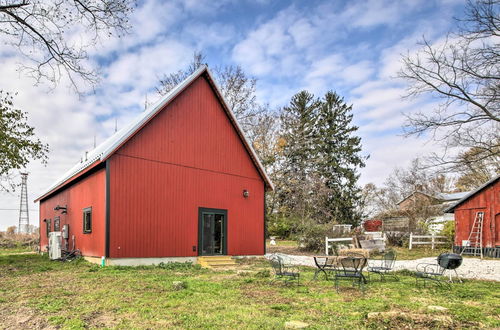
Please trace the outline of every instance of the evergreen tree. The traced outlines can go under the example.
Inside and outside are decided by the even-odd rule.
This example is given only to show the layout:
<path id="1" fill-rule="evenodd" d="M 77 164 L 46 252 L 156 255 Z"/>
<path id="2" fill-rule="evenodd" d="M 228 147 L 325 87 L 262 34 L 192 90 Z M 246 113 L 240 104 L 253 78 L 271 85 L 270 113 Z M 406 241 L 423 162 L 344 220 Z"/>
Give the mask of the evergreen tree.
<path id="1" fill-rule="evenodd" d="M 276 191 L 273 199 L 278 206 L 274 208 L 276 221 L 298 234 L 303 244 L 313 249 L 323 245 L 322 237 L 331 233 L 333 223 L 358 224 L 361 217 L 361 189 L 357 184 L 360 168 L 364 166 L 364 159 L 361 155 L 361 140 L 356 134 L 358 128 L 352 124 L 352 107 L 345 104 L 344 100 L 333 92 L 328 92 L 321 100 L 305 90 L 293 96 L 289 105 L 282 109 L 278 144 L 281 148 L 277 165 L 278 170 L 273 178 L 276 185 Z M 282 222 L 287 218 L 287 223 Z"/>
<path id="2" fill-rule="evenodd" d="M 341 97 L 334 92 L 328 91 L 320 102 L 314 128 L 314 147 L 315 170 L 322 179 L 329 192 L 326 201 L 325 209 L 333 221 L 337 223 L 345 223 L 357 225 L 361 217 L 359 210 L 361 198 L 361 189 L 357 184 L 359 177 L 359 169 L 365 166 L 364 162 L 366 158 L 361 155 L 361 138 L 355 135 L 359 127 L 352 125 L 352 106 L 347 105 Z"/>
<path id="3" fill-rule="evenodd" d="M 308 217 L 308 210 L 310 206 L 308 202 L 310 193 L 308 190 L 306 183 L 313 169 L 311 159 L 314 141 L 313 136 L 315 118 L 319 104 L 312 94 L 302 91 L 293 96 L 289 105 L 283 108 L 281 116 L 281 132 L 279 144 L 282 146 L 282 156 L 280 188 L 279 195 L 280 205 L 286 209 L 285 213 L 303 218 Z"/>

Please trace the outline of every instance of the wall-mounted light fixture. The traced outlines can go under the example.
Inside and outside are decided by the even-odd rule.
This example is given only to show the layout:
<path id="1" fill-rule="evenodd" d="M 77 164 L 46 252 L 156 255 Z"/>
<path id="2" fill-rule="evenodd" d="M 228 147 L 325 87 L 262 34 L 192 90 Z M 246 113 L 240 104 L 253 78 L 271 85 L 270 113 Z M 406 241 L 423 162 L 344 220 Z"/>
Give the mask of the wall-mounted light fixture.
<path id="1" fill-rule="evenodd" d="M 244 191 L 243 189 L 243 196 L 244 198 L 248 198 L 249 196 L 249 191 L 245 189 Z"/>
<path id="2" fill-rule="evenodd" d="M 67 206 L 63 206 L 57 205 L 54 209 L 55 211 L 62 210 L 61 214 L 62 213 L 63 214 L 67 213 Z"/>

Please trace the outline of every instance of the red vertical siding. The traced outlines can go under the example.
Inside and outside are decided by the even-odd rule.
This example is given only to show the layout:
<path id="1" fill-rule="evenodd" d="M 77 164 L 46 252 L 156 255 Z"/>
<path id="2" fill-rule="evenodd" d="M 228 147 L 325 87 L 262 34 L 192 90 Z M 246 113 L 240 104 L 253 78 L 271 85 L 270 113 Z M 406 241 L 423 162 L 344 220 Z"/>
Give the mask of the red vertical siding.
<path id="1" fill-rule="evenodd" d="M 48 243 L 46 232 L 47 226 L 43 219 L 51 219 L 51 226 L 53 231 L 54 217 L 59 216 L 60 218 L 61 229 L 64 224 L 69 224 L 70 230 L 69 248 L 72 248 L 72 235 L 75 235 L 75 247 L 81 251 L 83 255 L 90 256 L 100 256 L 104 255 L 105 240 L 105 169 L 100 169 L 47 199 L 40 201 L 40 245 L 43 250 Z M 92 233 L 88 234 L 83 234 L 83 208 L 92 207 Z M 56 205 L 62 206 L 67 205 L 68 209 L 66 214 L 53 210 Z"/>
<path id="2" fill-rule="evenodd" d="M 483 233 L 483 243 L 484 247 L 494 247 L 500 244 L 500 240 L 498 228 L 496 228 L 498 225 L 496 219 L 500 213 L 500 181 L 497 182 L 485 188 L 465 201 L 455 209 L 455 226 L 456 230 L 455 241 L 455 245 L 462 246 L 462 240 L 467 240 L 469 236 L 476 212 L 484 212 Z"/>
<path id="3" fill-rule="evenodd" d="M 198 207 L 226 209 L 228 213 L 228 255 L 264 254 L 264 221 L 263 216 L 264 182 L 210 86 L 204 77 L 200 77 L 112 156 L 110 162 L 110 257 L 137 257 L 194 256 L 198 253 L 191 248 L 198 245 Z M 250 198 L 244 198 L 242 193 L 245 188 L 250 192 Z"/>

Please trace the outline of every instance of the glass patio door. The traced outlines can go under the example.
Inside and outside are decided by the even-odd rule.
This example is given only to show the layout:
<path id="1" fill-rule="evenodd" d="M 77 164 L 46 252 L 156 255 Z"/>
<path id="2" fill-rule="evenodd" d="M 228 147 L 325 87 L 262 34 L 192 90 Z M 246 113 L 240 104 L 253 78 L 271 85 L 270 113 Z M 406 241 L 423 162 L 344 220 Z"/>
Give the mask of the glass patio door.
<path id="1" fill-rule="evenodd" d="M 227 210 L 199 208 L 199 255 L 225 255 L 227 250 L 226 245 Z"/>

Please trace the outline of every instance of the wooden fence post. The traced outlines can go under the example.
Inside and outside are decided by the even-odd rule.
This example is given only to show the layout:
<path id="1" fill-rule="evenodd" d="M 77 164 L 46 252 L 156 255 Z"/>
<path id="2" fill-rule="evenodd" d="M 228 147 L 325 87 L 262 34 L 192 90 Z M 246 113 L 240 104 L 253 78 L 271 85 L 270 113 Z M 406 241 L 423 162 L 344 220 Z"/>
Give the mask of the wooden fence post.
<path id="1" fill-rule="evenodd" d="M 434 249 L 435 243 L 435 236 L 433 232 L 431 235 L 431 243 L 432 241 L 431 245 L 431 249 Z"/>
<path id="2" fill-rule="evenodd" d="M 412 248 L 412 246 L 413 236 L 412 238 L 413 234 L 411 233 L 410 232 L 409 245 L 409 250 L 413 249 Z"/>
<path id="3" fill-rule="evenodd" d="M 325 253 L 328 257 L 329 254 L 329 250 L 328 237 L 325 237 Z"/>

